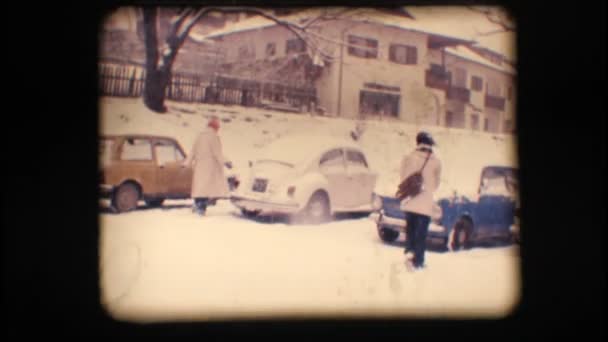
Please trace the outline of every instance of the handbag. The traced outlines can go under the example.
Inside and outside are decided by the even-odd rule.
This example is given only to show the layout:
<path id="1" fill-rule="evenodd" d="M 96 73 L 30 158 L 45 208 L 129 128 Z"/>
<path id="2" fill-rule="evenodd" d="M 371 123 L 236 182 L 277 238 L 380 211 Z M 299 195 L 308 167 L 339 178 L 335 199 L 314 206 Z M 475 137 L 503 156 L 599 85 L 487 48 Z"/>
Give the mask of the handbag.
<path id="1" fill-rule="evenodd" d="M 413 197 L 417 195 L 422 191 L 423 179 L 422 172 L 428 161 L 432 152 L 429 152 L 422 167 L 419 171 L 413 173 L 404 179 L 399 185 L 396 193 L 396 197 L 400 200 L 402 200 L 408 197 Z"/>

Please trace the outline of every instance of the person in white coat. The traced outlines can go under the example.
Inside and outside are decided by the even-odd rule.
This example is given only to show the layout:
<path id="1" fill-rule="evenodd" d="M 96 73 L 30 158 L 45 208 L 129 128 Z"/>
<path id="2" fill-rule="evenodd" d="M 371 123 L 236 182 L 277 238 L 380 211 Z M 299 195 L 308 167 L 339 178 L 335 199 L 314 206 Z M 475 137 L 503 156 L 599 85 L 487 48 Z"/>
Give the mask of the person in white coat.
<path id="1" fill-rule="evenodd" d="M 193 176 L 191 188 L 191 196 L 194 200 L 194 209 L 200 215 L 204 215 L 209 204 L 214 203 L 217 198 L 222 198 L 227 197 L 229 193 L 229 189 L 226 177 L 224 171 L 224 166 L 232 169 L 232 163 L 226 160 L 223 154 L 221 142 L 218 133 L 220 126 L 219 118 L 213 117 L 209 121 L 206 129 L 199 134 L 193 146 L 191 153 L 184 162 L 184 166 L 193 166 Z"/>
<path id="2" fill-rule="evenodd" d="M 426 248 L 426 240 L 429 226 L 435 205 L 434 192 L 439 188 L 441 173 L 441 162 L 433 152 L 433 148 L 436 144 L 434 140 L 430 134 L 426 132 L 419 132 L 416 137 L 416 149 L 402 159 L 400 172 L 401 182 L 412 174 L 421 170 L 423 178 L 422 191 L 417 195 L 412 197 L 408 197 L 402 200 L 400 208 L 405 212 L 406 218 L 406 242 L 405 251 L 407 259 L 406 262 L 417 270 L 424 266 L 424 256 Z"/>

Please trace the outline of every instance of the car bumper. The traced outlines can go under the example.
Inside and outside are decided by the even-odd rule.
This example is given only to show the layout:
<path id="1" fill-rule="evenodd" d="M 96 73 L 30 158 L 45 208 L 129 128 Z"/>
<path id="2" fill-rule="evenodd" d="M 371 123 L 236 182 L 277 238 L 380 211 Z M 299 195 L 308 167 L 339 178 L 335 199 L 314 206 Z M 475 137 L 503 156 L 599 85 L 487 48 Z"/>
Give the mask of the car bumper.
<path id="1" fill-rule="evenodd" d="M 259 211 L 263 213 L 291 214 L 299 211 L 299 205 L 295 203 L 272 201 L 257 199 L 250 198 L 239 196 L 232 196 L 231 201 L 233 204 L 241 209 L 252 211 Z"/>
<path id="2" fill-rule="evenodd" d="M 114 189 L 114 186 L 107 184 L 101 184 L 99 187 L 99 192 L 101 197 L 110 197 Z"/>
<path id="3" fill-rule="evenodd" d="M 519 225 L 515 225 L 517 224 L 510 226 L 509 230 L 512 236 L 519 240 L 520 237 L 520 232 Z"/>
<path id="4" fill-rule="evenodd" d="M 395 218 L 384 215 L 383 212 L 374 212 L 368 217 L 376 223 L 378 228 L 386 228 L 402 232 L 404 232 L 407 224 L 406 221 L 400 218 Z M 433 237 L 442 237 L 446 234 L 446 230 L 444 227 L 433 222 L 429 223 L 429 235 Z"/>

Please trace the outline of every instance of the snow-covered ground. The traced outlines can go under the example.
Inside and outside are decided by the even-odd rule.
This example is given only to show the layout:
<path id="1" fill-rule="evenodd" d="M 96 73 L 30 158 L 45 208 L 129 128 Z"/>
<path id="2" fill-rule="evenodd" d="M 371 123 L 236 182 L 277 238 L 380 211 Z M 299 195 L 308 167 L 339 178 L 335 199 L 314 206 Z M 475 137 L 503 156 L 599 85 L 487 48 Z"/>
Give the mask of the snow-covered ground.
<path id="1" fill-rule="evenodd" d="M 405 270 L 402 246 L 383 244 L 377 236 L 373 222 L 366 218 L 347 218 L 319 226 L 289 225 L 282 223 L 265 223 L 244 219 L 230 203 L 222 200 L 201 219 L 190 211 L 191 200 L 167 202 L 164 209 L 144 209 L 118 215 L 100 212 L 102 298 L 107 309 L 115 318 L 139 321 L 158 321 L 188 319 L 223 319 L 287 316 L 396 316 L 501 317 L 514 309 L 520 295 L 519 254 L 516 246 L 482 248 L 456 253 L 426 252 L 427 270 L 411 274 Z M 233 161 L 236 170 L 243 170 L 268 143 L 281 136 L 310 132 L 348 138 L 356 122 L 352 120 L 283 113 L 238 107 L 169 103 L 170 113 L 161 115 L 147 111 L 138 99 L 101 98 L 101 133 L 141 133 L 174 136 L 188 152 L 198 132 L 205 127 L 207 116 L 216 115 L 224 120 L 221 133 L 225 154 Z M 432 132 L 439 144 L 438 153 L 443 162 L 442 181 L 438 196 L 449 195 L 455 190 L 463 194 L 473 194 L 478 186 L 480 167 L 491 164 L 516 165 L 514 137 L 453 129 L 424 127 L 392 121 L 370 121 L 360 142 L 372 167 L 380 173 L 377 191 L 387 193 L 395 192 L 400 158 L 412 149 L 416 132 L 421 128 Z"/>

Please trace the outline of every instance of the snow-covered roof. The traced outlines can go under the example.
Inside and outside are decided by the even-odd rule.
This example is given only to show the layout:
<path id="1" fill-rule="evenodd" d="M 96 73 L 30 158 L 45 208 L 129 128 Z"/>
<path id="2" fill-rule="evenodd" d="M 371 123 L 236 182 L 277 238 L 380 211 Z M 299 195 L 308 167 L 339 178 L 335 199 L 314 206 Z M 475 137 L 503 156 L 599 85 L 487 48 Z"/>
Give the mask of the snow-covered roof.
<path id="1" fill-rule="evenodd" d="M 489 21 L 487 17 L 483 14 L 473 11 L 465 6 L 438 7 L 434 6 L 414 6 L 406 8 L 417 19 L 412 21 L 407 21 L 407 26 L 421 25 L 419 28 L 427 32 L 440 34 L 442 32 L 452 36 L 467 40 L 472 40 L 476 41 L 478 46 L 483 47 L 500 54 L 504 56 L 511 61 L 515 61 L 515 32 L 510 32 L 502 31 L 501 27 Z"/>
<path id="2" fill-rule="evenodd" d="M 453 34 L 451 28 L 441 24 L 440 22 L 421 22 L 384 12 L 376 11 L 372 9 L 355 10 L 341 18 L 359 21 L 365 21 L 419 32 L 440 35 L 448 38 L 466 40 L 470 41 L 470 39 L 459 37 Z M 205 35 L 198 34 L 193 30 L 191 36 L 196 40 L 200 40 L 217 37 L 228 34 L 269 27 L 277 25 L 277 23 L 271 20 L 260 16 L 256 16 L 230 25 L 221 29 L 213 31 Z M 324 8 L 311 8 L 311 9 L 282 17 L 279 19 L 292 23 L 299 24 L 300 21 L 320 15 Z"/>
<path id="3" fill-rule="evenodd" d="M 413 7 L 406 8 L 416 18 L 414 20 L 372 9 L 365 9 L 355 10 L 340 17 L 349 20 L 360 21 L 384 25 L 406 30 L 428 34 L 449 39 L 458 40 L 462 43 L 474 44 L 505 56 L 507 60 L 515 61 L 514 33 L 506 32 L 489 35 L 482 34 L 496 29 L 496 25 L 488 21 L 483 14 L 476 13 L 464 7 Z M 256 16 L 230 25 L 203 35 L 193 30 L 190 34 L 194 40 L 200 41 L 245 31 L 270 27 L 277 25 L 274 21 L 260 16 Z M 454 55 L 472 60 L 505 72 L 514 73 L 513 68 L 498 65 L 479 55 L 468 50 L 451 49 Z M 281 20 L 297 24 L 308 18 L 319 16 L 325 8 L 312 8 L 305 11 L 300 11 L 290 15 L 280 17 Z"/>
<path id="4" fill-rule="evenodd" d="M 512 75 L 515 75 L 516 73 L 515 69 L 505 62 L 500 65 L 494 63 L 465 47 L 457 46 L 449 47 L 445 49 L 446 53 L 477 63 L 478 63 L 496 70 L 505 73 Z"/>

